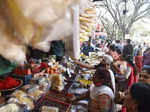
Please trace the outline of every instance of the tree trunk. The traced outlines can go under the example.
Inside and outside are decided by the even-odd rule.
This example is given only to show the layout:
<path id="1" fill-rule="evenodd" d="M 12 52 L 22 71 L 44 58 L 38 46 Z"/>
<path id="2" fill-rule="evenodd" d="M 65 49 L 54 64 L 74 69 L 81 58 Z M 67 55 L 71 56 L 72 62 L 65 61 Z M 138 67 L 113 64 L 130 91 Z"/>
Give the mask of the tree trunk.
<path id="1" fill-rule="evenodd" d="M 121 41 L 123 42 L 125 40 L 126 32 L 124 31 L 122 31 L 122 37 Z"/>

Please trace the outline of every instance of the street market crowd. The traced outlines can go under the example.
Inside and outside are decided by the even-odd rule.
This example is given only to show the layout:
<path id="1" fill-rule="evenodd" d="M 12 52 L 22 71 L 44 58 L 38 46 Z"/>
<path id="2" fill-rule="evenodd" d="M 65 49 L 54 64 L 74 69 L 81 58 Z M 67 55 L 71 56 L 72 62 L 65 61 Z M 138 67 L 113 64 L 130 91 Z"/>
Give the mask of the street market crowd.
<path id="1" fill-rule="evenodd" d="M 142 44 L 133 44 L 135 43 L 128 38 L 125 43 L 121 44 L 120 40 L 116 40 L 90 39 L 81 44 L 81 53 L 79 59 L 75 59 L 69 56 L 66 56 L 65 50 L 65 44 L 61 41 L 54 41 L 51 46 L 51 51 L 48 53 L 44 53 L 40 51 L 35 49 L 29 48 L 28 57 L 28 61 L 25 65 L 21 66 L 17 66 L 9 75 L 4 77 L 1 81 L 0 87 L 12 86 L 22 80 L 18 88 L 13 88 L 13 91 L 5 90 L 4 92 L 2 87 L 1 90 L 0 104 L 4 104 L 0 108 L 0 112 L 57 112 L 149 112 L 150 102 L 150 46 L 144 43 Z M 9 63 L 4 62 L 8 65 Z"/>
<path id="2" fill-rule="evenodd" d="M 150 79 L 150 46 L 144 43 L 142 44 L 134 44 L 134 42 L 129 39 L 126 39 L 124 44 L 125 45 L 121 44 L 120 40 L 113 41 L 109 40 L 91 40 L 90 38 L 90 40 L 83 43 L 81 49 L 82 55 L 86 56 L 90 56 L 91 52 L 103 52 L 103 55 L 101 55 L 99 60 L 99 64 L 95 65 L 92 65 L 88 63 L 84 63 L 78 60 L 74 62 L 80 66 L 80 68 L 93 69 L 97 70 L 96 71 L 93 76 L 92 81 L 93 79 L 93 84 L 90 88 L 88 92 L 83 94 L 79 96 L 75 99 L 74 98 L 73 103 L 75 103 L 83 99 L 87 98 L 89 99 L 88 106 L 88 111 L 91 112 L 126 112 L 149 112 L 150 100 Z"/>

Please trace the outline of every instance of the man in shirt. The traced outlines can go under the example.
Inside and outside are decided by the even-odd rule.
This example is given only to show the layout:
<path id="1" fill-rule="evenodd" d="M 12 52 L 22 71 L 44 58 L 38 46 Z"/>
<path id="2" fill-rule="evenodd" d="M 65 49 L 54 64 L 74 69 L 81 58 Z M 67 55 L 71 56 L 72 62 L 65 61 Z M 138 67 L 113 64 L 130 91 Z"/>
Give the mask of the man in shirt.
<path id="1" fill-rule="evenodd" d="M 133 53 L 134 49 L 133 51 L 133 45 L 131 44 L 131 40 L 129 39 L 126 40 L 126 45 L 124 46 L 123 53 L 123 57 L 124 55 L 126 59 L 128 59 L 133 60 Z"/>
<path id="2" fill-rule="evenodd" d="M 94 50 L 95 49 L 91 46 L 91 42 L 89 40 L 83 47 L 82 52 L 87 56 L 89 56 L 89 52 L 93 52 Z"/>
<path id="3" fill-rule="evenodd" d="M 148 70 L 150 71 L 150 49 L 149 49 L 147 50 L 146 50 L 143 56 L 143 69 Z"/>

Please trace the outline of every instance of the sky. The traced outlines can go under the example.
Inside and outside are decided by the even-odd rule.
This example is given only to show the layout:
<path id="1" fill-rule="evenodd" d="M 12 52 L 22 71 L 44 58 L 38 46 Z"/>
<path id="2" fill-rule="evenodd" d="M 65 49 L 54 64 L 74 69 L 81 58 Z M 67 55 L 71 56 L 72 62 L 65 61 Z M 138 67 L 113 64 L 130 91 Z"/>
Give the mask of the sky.
<path id="1" fill-rule="evenodd" d="M 150 20 L 149 22 L 150 18 L 144 18 L 144 19 L 137 21 L 133 26 L 134 28 L 138 27 L 138 29 L 140 25 L 141 27 L 140 31 L 141 30 L 142 31 L 146 31 L 150 32 Z M 111 21 L 110 15 L 107 13 L 106 12 L 104 8 L 100 8 L 102 9 L 97 9 L 97 13 L 98 12 L 105 17 L 110 19 Z M 134 9 L 134 6 L 133 5 L 131 1 L 130 0 L 131 3 L 127 4 L 127 8 L 129 11 L 128 10 L 127 15 L 130 15 L 130 12 L 131 14 Z M 141 10 L 144 10 L 146 6 L 146 5 L 142 7 Z M 121 4 L 122 6 L 119 7 L 125 7 L 123 6 L 125 4 Z M 97 2 L 100 4 L 101 4 L 101 2 Z"/>

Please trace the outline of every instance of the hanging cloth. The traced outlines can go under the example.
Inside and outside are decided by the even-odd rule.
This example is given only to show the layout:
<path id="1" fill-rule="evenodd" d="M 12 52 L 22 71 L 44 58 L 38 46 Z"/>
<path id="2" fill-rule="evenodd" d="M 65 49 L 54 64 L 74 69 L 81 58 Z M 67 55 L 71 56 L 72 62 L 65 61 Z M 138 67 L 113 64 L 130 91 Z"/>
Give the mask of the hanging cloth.
<path id="1" fill-rule="evenodd" d="M 23 41 L 23 42 L 28 43 L 32 40 L 33 36 L 35 39 L 35 37 L 39 37 L 40 35 L 41 34 L 37 32 L 41 32 L 41 27 L 37 28 L 30 19 L 26 18 L 23 14 L 22 10 L 21 9 L 17 3 L 16 0 L 1 0 L 0 2 L 1 6 L 0 4 L 0 10 L 4 11 L 3 12 L 4 18 L 5 16 L 5 22 L 6 20 L 8 24 L 11 29 L 14 33 L 15 36 Z"/>
<path id="2" fill-rule="evenodd" d="M 129 64 L 128 65 L 131 69 L 131 73 L 129 79 L 128 87 L 129 89 L 132 85 L 132 84 L 136 82 L 136 80 L 133 67 Z"/>

